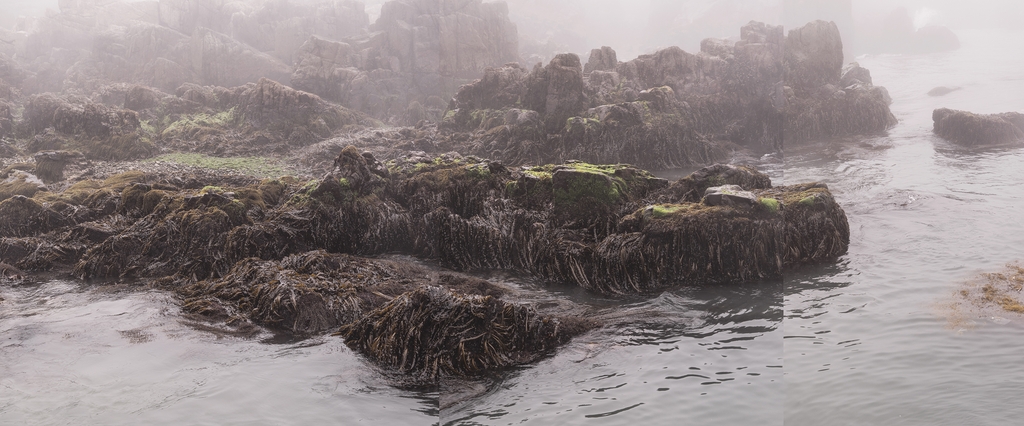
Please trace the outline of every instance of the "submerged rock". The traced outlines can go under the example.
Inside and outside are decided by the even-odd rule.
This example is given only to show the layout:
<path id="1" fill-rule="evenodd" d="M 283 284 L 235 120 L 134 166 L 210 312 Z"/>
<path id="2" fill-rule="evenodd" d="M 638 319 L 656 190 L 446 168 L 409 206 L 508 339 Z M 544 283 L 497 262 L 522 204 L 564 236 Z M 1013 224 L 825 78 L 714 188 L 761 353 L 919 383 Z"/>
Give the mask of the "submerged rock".
<path id="1" fill-rule="evenodd" d="M 950 93 L 962 89 L 959 87 L 951 87 L 939 86 L 932 89 L 927 92 L 928 96 L 943 96 Z"/>
<path id="2" fill-rule="evenodd" d="M 935 134 L 950 141 L 969 146 L 1008 144 L 1019 144 L 1024 143 L 1024 114 L 1013 112 L 983 115 L 963 111 L 941 108 L 933 111 L 934 130 Z"/>

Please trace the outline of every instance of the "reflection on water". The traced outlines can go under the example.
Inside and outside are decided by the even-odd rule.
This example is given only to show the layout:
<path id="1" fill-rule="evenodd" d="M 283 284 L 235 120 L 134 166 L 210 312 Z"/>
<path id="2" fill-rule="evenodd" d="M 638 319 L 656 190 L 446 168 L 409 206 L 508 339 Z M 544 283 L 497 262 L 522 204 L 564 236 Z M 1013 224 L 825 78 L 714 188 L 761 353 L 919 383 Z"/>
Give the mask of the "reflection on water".
<path id="1" fill-rule="evenodd" d="M 172 296 L 158 291 L 110 292 L 69 282 L 57 281 L 39 285 L 0 289 L 0 360 L 0 411 L 4 424 L 281 424 L 354 422 L 376 420 L 389 424 L 435 424 L 438 414 L 437 395 L 398 391 L 376 376 L 339 339 L 326 337 L 276 345 L 200 331 L 183 324 Z"/>
<path id="2" fill-rule="evenodd" d="M 576 339 L 550 358 L 530 367 L 517 369 L 490 386 L 486 393 L 442 411 L 442 423 L 453 425 L 492 424 L 516 424 L 533 420 L 539 424 L 575 424 L 641 422 L 648 424 L 685 424 L 698 417 L 707 424 L 749 424 L 766 420 L 769 424 L 781 424 L 783 407 L 779 404 L 782 390 L 781 329 L 781 282 L 732 286 L 714 286 L 680 289 L 642 300 L 615 303 L 605 300 L 593 315 L 606 321 L 606 327 Z M 588 303 L 589 294 L 570 294 L 579 303 Z"/>

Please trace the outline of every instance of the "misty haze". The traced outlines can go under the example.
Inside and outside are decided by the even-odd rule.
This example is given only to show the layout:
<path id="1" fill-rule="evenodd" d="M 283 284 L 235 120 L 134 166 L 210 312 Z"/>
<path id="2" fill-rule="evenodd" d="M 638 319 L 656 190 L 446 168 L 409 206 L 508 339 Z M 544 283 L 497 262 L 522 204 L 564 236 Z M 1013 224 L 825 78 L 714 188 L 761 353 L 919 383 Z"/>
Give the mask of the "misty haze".
<path id="1" fill-rule="evenodd" d="M 12 424 L 285 424 L 378 422 L 417 425 L 579 424 L 1014 425 L 1024 411 L 1012 398 L 1023 390 L 1024 234 L 1017 213 L 1024 203 L 1024 1 L 883 0 L 3 0 L 0 11 L 0 418 Z"/>

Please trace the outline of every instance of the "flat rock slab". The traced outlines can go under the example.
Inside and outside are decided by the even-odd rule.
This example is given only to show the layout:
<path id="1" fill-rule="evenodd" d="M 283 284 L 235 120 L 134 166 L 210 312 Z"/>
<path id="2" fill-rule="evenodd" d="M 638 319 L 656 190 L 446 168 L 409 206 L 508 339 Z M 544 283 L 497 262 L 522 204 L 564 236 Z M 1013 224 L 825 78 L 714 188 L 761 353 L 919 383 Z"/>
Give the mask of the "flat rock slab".
<path id="1" fill-rule="evenodd" d="M 757 196 L 737 185 L 722 185 L 724 186 L 710 187 L 705 191 L 704 204 L 711 206 L 751 207 L 757 200 Z"/>

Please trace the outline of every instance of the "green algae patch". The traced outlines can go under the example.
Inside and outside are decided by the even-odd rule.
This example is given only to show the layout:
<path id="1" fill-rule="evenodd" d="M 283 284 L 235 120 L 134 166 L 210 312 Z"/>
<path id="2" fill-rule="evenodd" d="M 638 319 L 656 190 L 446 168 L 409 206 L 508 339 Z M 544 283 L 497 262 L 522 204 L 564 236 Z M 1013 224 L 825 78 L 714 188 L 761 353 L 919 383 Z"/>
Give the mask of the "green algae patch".
<path id="1" fill-rule="evenodd" d="M 685 205 L 674 205 L 660 204 L 658 205 L 651 206 L 650 211 L 654 218 L 662 218 L 676 213 L 683 212 L 688 212 L 690 209 Z"/>
<path id="2" fill-rule="evenodd" d="M 163 155 L 146 160 L 148 162 L 167 162 L 208 169 L 227 171 L 258 177 L 268 178 L 286 175 L 292 173 L 290 169 L 273 159 L 265 157 L 216 157 L 195 153 L 173 153 Z"/>
<path id="3" fill-rule="evenodd" d="M 27 197 L 32 197 L 41 191 L 40 186 L 35 183 L 26 181 L 25 175 L 21 175 L 7 182 L 0 181 L 0 201 L 5 200 L 16 195 L 21 195 Z"/>
<path id="4" fill-rule="evenodd" d="M 556 207 L 574 205 L 578 203 L 597 203 L 606 205 L 618 203 L 625 191 L 625 183 L 622 179 L 616 178 L 600 171 L 581 169 L 561 169 L 553 172 L 553 200 Z"/>
<path id="5" fill-rule="evenodd" d="M 781 208 L 781 203 L 777 200 L 773 198 L 763 197 L 758 199 L 758 204 L 768 211 L 772 213 L 777 213 Z"/>
<path id="6" fill-rule="evenodd" d="M 161 137 L 186 136 L 191 137 L 206 129 L 225 129 L 235 125 L 238 120 L 234 107 L 231 109 L 213 114 L 207 113 L 199 113 L 182 115 L 178 120 L 168 123 L 161 133 Z"/>

